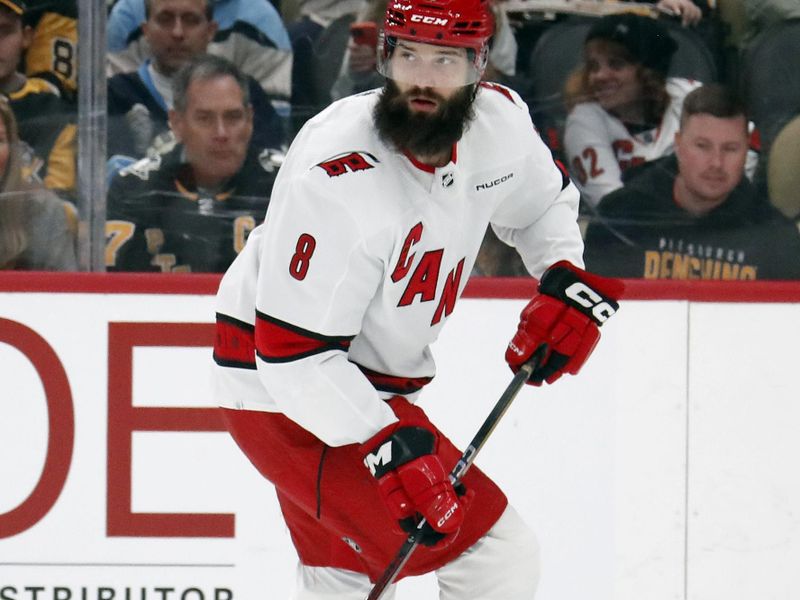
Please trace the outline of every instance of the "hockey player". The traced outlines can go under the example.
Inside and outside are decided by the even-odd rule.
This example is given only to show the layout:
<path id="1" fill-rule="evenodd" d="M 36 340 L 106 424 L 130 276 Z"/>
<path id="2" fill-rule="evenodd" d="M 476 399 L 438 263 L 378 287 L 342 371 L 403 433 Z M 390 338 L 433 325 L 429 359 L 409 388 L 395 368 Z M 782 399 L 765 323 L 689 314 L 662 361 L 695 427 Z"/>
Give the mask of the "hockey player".
<path id="1" fill-rule="evenodd" d="M 465 285 L 487 225 L 492 222 L 500 237 L 518 248 L 533 276 L 541 277 L 539 292 L 528 305 L 505 359 L 517 370 L 544 341 L 552 348 L 531 383 L 553 382 L 564 373 L 577 373 L 597 342 L 600 322 L 612 313 L 621 284 L 582 271 L 582 242 L 576 222 L 578 195 L 534 130 L 527 109 L 515 92 L 497 85 L 480 83 L 493 26 L 489 0 L 407 0 L 389 2 L 378 63 L 387 80 L 384 88 L 339 100 L 308 122 L 296 137 L 278 176 L 264 226 L 257 229 L 222 280 L 217 301 L 215 392 L 232 436 L 259 471 L 273 483 L 300 560 L 295 597 L 363 599 L 421 515 L 429 522 L 420 547 L 400 573 L 400 577 L 436 571 L 443 599 L 530 600 L 536 587 L 538 550 L 535 538 L 494 482 L 475 467 L 463 477 L 464 489 L 454 490 L 447 476 L 461 454 L 414 403 L 436 371 L 430 349 Z M 591 315 L 594 302 L 608 302 L 608 310 Z"/>

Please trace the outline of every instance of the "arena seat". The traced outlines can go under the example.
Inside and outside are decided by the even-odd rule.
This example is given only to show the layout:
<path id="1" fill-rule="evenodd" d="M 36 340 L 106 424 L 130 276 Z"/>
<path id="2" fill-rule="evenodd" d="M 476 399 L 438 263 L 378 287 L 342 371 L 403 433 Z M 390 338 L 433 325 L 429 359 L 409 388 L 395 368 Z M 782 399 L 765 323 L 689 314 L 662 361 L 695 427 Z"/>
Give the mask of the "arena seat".
<path id="1" fill-rule="evenodd" d="M 776 136 L 769 155 L 767 171 L 767 181 L 770 200 L 783 214 L 792 219 L 797 220 L 800 216 L 800 113 L 785 125 Z"/>
<path id="2" fill-rule="evenodd" d="M 773 141 L 786 123 L 795 115 L 800 113 L 800 34 L 800 19 L 790 19 L 775 25 L 759 34 L 744 55 L 741 79 L 741 90 L 747 106 L 749 115 L 760 131 L 763 151 L 768 152 Z"/>

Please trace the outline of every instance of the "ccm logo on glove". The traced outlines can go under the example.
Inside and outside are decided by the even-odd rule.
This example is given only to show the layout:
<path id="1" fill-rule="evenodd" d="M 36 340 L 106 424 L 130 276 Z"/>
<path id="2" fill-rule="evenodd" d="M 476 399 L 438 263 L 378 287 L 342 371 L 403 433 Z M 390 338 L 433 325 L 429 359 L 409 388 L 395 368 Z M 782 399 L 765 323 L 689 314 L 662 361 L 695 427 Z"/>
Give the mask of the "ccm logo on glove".
<path id="1" fill-rule="evenodd" d="M 585 284 L 581 282 L 576 282 L 569 286 L 565 291 L 566 296 L 570 298 L 582 306 L 592 311 L 592 315 L 599 323 L 603 323 L 610 317 L 614 315 L 617 309 L 613 306 L 600 295 Z"/>
<path id="2" fill-rule="evenodd" d="M 539 386 L 544 380 L 551 384 L 565 373 L 576 374 L 591 354 L 600 338 L 599 327 L 618 311 L 617 301 L 625 288 L 620 280 L 606 278 L 586 272 L 565 261 L 561 261 L 546 270 L 539 283 L 538 292 L 523 310 L 517 332 L 509 344 L 505 359 L 515 374 L 543 344 L 547 344 L 547 351 L 527 382 Z"/>

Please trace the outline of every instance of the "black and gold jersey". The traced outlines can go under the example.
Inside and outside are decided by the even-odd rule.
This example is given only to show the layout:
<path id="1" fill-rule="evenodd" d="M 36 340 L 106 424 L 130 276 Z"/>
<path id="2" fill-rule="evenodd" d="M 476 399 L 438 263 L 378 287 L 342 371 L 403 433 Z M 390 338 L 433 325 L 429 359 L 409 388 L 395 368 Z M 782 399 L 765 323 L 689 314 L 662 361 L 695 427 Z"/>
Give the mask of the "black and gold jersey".
<path id="1" fill-rule="evenodd" d="M 25 23 L 33 28 L 33 37 L 25 57 L 25 73 L 29 76 L 40 77 L 49 81 L 60 89 L 65 99 L 72 100 L 77 93 L 77 64 L 78 12 L 76 0 L 34 0 L 29 2 L 24 18 Z"/>
<path id="2" fill-rule="evenodd" d="M 43 79 L 34 77 L 27 80 L 21 89 L 7 96 L 18 122 L 19 137 L 22 144 L 23 170 L 29 179 L 42 182 L 47 188 L 66 194 L 74 192 L 76 184 L 76 115 L 73 107 L 63 100 L 54 85 Z"/>
<path id="3" fill-rule="evenodd" d="M 113 177 L 109 190 L 106 225 L 106 267 L 110 271 L 196 272 L 224 272 L 243 248 L 250 232 L 264 219 L 278 165 L 268 151 L 249 154 L 241 170 L 220 190 L 211 191 L 199 189 L 194 183 L 191 167 L 181 160 L 182 147 L 178 145 L 165 154 L 150 156 L 128 166 Z"/>

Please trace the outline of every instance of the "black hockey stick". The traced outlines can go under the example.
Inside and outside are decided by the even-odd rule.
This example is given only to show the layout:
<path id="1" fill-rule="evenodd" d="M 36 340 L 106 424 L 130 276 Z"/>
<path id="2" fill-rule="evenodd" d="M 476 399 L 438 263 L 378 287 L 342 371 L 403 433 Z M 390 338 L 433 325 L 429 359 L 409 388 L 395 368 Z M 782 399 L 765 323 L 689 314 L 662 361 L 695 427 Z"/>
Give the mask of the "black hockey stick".
<path id="1" fill-rule="evenodd" d="M 547 344 L 541 344 L 534 353 L 529 361 L 525 363 L 515 375 L 491 411 L 449 475 L 450 482 L 455 485 L 459 482 L 474 461 L 477 455 L 503 416 L 518 393 L 541 361 L 547 350 Z M 376 583 L 375 583 L 366 600 L 379 600 L 387 587 L 391 584 L 410 558 L 419 543 L 420 532 L 426 522 L 422 518 L 415 531 L 410 534 Z"/>

